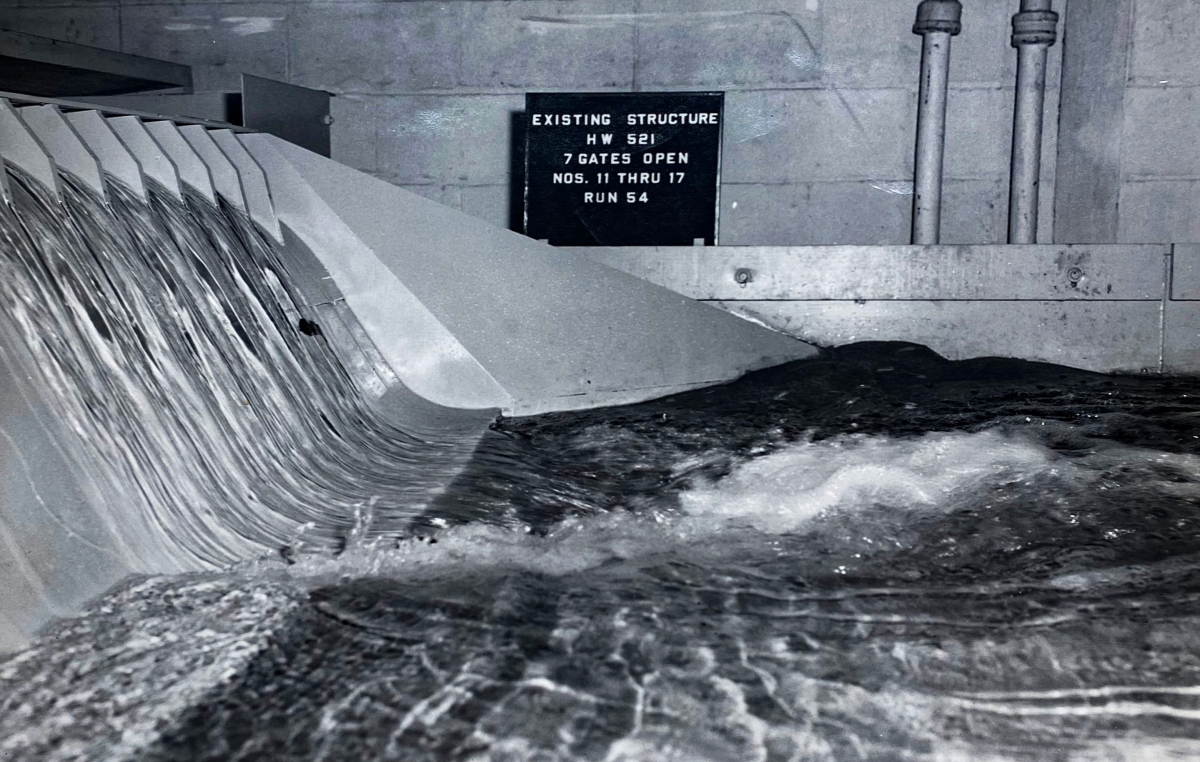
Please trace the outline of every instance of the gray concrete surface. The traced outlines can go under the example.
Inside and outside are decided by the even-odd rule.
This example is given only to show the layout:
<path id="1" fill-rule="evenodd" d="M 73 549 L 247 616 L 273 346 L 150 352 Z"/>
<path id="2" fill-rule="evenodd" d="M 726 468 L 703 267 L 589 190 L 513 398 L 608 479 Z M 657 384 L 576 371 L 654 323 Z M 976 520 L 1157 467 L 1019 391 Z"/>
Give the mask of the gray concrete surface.
<path id="1" fill-rule="evenodd" d="M 172 160 L 149 133 L 139 117 L 133 116 L 106 117 L 109 125 L 124 145 L 137 160 L 145 178 L 152 179 L 177 198 L 182 198 L 182 194 L 178 169 Z"/>
<path id="2" fill-rule="evenodd" d="M 211 172 L 208 166 L 179 132 L 179 127 L 168 121 L 147 121 L 143 122 L 146 130 L 176 168 L 181 184 L 186 185 L 214 204 L 216 203 L 216 194 L 212 180 Z"/>
<path id="3" fill-rule="evenodd" d="M 99 161 L 103 171 L 121 182 L 143 201 L 147 199 L 144 174 L 138 162 L 117 136 L 103 116 L 94 111 L 79 111 L 69 113 L 65 116 Z"/>
<path id="4" fill-rule="evenodd" d="M 1171 278 L 1171 291 L 1170 298 L 1177 300 L 1200 300 L 1200 242 L 1191 244 L 1178 244 L 1173 247 L 1173 252 Z"/>
<path id="5" fill-rule="evenodd" d="M 1130 49 L 1133 2 L 1129 0 L 1072 0 L 1064 18 L 1063 56 L 1059 132 L 1061 149 L 1058 153 L 1054 240 L 1085 243 L 1117 241 L 1118 232 L 1118 205 L 1121 188 L 1121 156 L 1127 67 Z"/>
<path id="6" fill-rule="evenodd" d="M 1032 245 L 753 247 L 657 247 L 581 248 L 569 250 L 694 298 L 704 300 L 1025 300 L 1162 301 L 1165 285 L 1164 259 L 1172 253 L 1170 245 Z M 742 285 L 734 277 L 741 269 L 750 270 L 752 280 Z"/>
<path id="7" fill-rule="evenodd" d="M 277 241 L 282 242 L 282 236 L 263 172 L 237 139 L 230 129 L 209 130 L 209 135 L 229 161 L 234 165 L 248 215 L 264 231 Z"/>
<path id="8" fill-rule="evenodd" d="M 237 136 L 265 171 L 280 221 L 319 259 L 381 353 L 408 389 L 438 404 L 462 408 L 498 407 L 511 416 L 635 402 L 739 377 L 744 372 L 815 354 L 814 348 L 581 257 L 573 256 L 427 200 L 268 135 L 250 134 Z"/>
<path id="9" fill-rule="evenodd" d="M 17 111 L 29 129 L 36 137 L 58 167 L 73 174 L 87 185 L 102 198 L 106 198 L 107 191 L 99 162 L 91 150 L 54 105 L 20 107 Z"/>
<path id="10" fill-rule="evenodd" d="M 198 125 L 186 125 L 178 128 L 178 132 L 201 159 L 207 168 L 215 193 L 243 212 L 248 211 L 237 169 L 211 138 L 207 129 Z"/>
<path id="11" fill-rule="evenodd" d="M 1200 244 L 1108 245 L 801 247 L 580 248 L 572 251 L 821 346 L 833 346 L 867 340 L 904 340 L 923 344 L 951 359 L 998 356 L 1044 361 L 1097 371 L 1200 373 Z M 750 280 L 743 286 L 735 279 L 739 270 L 749 270 Z"/>
<path id="12" fill-rule="evenodd" d="M 1195 54 L 1200 41 L 1200 14 L 1195 3 L 1188 0 L 1140 0 L 1134 4 L 1121 142 L 1122 160 L 1118 240 L 1128 242 L 1159 240 L 1187 242 L 1200 240 L 1200 146 L 1200 65 Z"/>
<path id="13" fill-rule="evenodd" d="M 57 169 L 51 156 L 17 112 L 6 99 L 0 99 L 0 158 L 24 171 L 34 178 L 39 180 L 56 195 L 61 194 L 61 185 Z M 0 189 L 8 197 L 7 179 Z"/>

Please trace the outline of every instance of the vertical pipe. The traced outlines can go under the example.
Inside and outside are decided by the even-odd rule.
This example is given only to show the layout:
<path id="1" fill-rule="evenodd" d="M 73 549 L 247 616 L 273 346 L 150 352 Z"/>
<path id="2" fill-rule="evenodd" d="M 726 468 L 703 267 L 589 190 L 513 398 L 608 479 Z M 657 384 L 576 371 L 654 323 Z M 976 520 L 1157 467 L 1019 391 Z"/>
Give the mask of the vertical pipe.
<path id="1" fill-rule="evenodd" d="M 961 31 L 961 4 L 956 0 L 923 0 L 918 7 L 913 32 L 923 37 L 918 107 L 914 179 L 914 195 L 911 240 L 913 244 L 937 244 L 940 238 L 941 193 L 945 134 L 945 122 L 951 39 Z"/>
<path id="2" fill-rule="evenodd" d="M 1008 243 L 1035 243 L 1037 231 L 1044 99 L 1048 49 L 1056 40 L 1058 14 L 1050 10 L 1052 0 L 1021 0 L 1020 11 L 1012 17 L 1012 44 L 1018 55 L 1011 163 Z"/>

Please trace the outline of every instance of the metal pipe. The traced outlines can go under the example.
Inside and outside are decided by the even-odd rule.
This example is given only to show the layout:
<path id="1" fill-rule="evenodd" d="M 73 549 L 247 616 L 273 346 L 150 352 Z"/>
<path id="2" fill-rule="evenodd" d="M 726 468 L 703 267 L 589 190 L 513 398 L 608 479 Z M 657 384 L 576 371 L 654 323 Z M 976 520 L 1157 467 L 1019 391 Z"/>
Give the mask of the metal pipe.
<path id="1" fill-rule="evenodd" d="M 940 237 L 941 192 L 945 135 L 945 120 L 950 58 L 951 37 L 961 32 L 961 3 L 957 0 L 923 0 L 918 7 L 913 32 L 923 37 L 917 121 L 913 210 L 911 240 L 913 244 L 937 244 Z"/>
<path id="2" fill-rule="evenodd" d="M 1044 99 L 1048 48 L 1056 41 L 1058 14 L 1051 10 L 1051 0 L 1021 0 L 1020 11 L 1012 17 L 1012 44 L 1017 50 L 1018 59 L 1011 162 L 1008 243 L 1035 243 L 1037 230 Z"/>

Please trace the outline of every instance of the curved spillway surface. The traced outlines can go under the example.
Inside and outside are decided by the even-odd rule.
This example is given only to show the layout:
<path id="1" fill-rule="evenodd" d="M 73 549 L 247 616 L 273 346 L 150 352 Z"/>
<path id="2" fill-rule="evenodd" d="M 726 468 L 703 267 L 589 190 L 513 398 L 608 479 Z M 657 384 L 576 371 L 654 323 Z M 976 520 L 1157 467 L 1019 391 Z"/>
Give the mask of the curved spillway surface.
<path id="1" fill-rule="evenodd" d="M 1191 758 L 1200 752 L 1200 380 L 1104 376 L 1011 360 L 948 362 L 915 345 L 859 345 L 752 375 L 734 383 L 633 406 L 512 419 L 477 418 L 431 428 L 367 400 L 316 324 L 301 326 L 285 255 L 233 210 L 153 190 L 146 206 L 115 186 L 110 209 L 67 177 L 62 208 L 15 172 L 13 211 L 0 207 L 3 364 L 18 387 L 5 417 L 4 600 L 9 609 L 45 619 L 122 580 L 77 616 L 65 616 L 0 665 L 0 759 L 609 760 L 1083 760 Z M 71 481 L 93 513 L 74 508 L 55 480 Z M 43 426 L 62 450 L 38 443 Z"/>
<path id="2" fill-rule="evenodd" d="M 86 505 L 69 514 L 39 496 L 48 481 L 73 478 L 24 461 L 14 442 L 5 482 L 31 482 L 32 499 L 7 501 L 0 523 L 15 584 L 48 594 L 51 609 L 69 609 L 77 595 L 89 596 L 113 581 L 79 568 L 97 557 L 130 571 L 176 571 L 212 568 L 296 543 L 335 548 L 368 516 L 372 532 L 400 534 L 475 444 L 470 426 L 446 426 L 435 432 L 399 429 L 367 403 L 313 321 L 299 323 L 292 283 L 278 249 L 237 211 L 188 194 L 181 201 L 150 182 L 149 204 L 140 202 L 118 182 L 111 182 L 111 208 L 66 173 L 61 205 L 19 171 L 10 169 L 14 208 L 0 208 L 5 250 L 0 262 L 0 330 L 12 379 L 22 385 L 24 408 L 12 399 L 10 407 L 40 411 L 43 425 L 62 425 L 69 435 L 56 437 L 76 478 L 86 482 Z M 62 527 L 66 540 L 24 553 L 48 527 Z M 9 413 L 4 423 L 20 426 L 22 416 Z M 75 585 L 61 583 L 71 574 L 80 577 Z"/>

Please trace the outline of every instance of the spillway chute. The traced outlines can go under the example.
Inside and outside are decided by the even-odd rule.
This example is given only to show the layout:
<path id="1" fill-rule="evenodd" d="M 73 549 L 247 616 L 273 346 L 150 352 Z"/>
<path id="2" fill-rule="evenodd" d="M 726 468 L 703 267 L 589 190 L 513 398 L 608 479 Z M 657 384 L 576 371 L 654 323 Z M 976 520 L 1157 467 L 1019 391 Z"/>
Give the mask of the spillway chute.
<path id="1" fill-rule="evenodd" d="M 145 176 L 159 184 L 177 199 L 182 199 L 182 195 L 178 170 L 173 162 L 149 133 L 139 117 L 128 115 L 107 117 L 107 122 L 125 146 L 138 161 Z"/>
<path id="2" fill-rule="evenodd" d="M 181 183 L 191 188 L 211 203 L 216 204 L 216 195 L 209 167 L 181 134 L 178 127 L 171 121 L 145 121 L 145 128 L 162 150 L 176 167 Z"/>
<path id="3" fill-rule="evenodd" d="M 130 572 L 167 573 L 211 568 L 277 552 L 303 534 L 314 548 L 336 549 L 370 506 L 375 536 L 402 537 L 475 456 L 475 447 L 498 412 L 515 416 L 637 402 L 734 379 L 747 371 L 816 354 L 814 347 L 602 264 L 506 231 L 268 135 L 81 108 L 36 104 L 19 111 L 0 99 L 0 150 L 13 191 L 0 211 L 0 466 L 6 484 L 30 486 L 0 495 L 0 567 L 20 570 L 11 590 L 0 584 L 0 652 L 12 649 L 49 617 L 68 613 Z"/>
<path id="4" fill-rule="evenodd" d="M 277 242 L 283 243 L 282 235 L 263 171 L 238 140 L 234 132 L 228 129 L 215 129 L 209 131 L 209 135 L 235 168 L 238 174 L 247 212 L 250 217 L 254 221 Z"/>
<path id="5" fill-rule="evenodd" d="M 246 203 L 237 169 L 211 138 L 208 129 L 200 125 L 187 125 L 179 128 L 179 132 L 207 167 L 215 193 L 243 212 L 247 212 Z"/>
<path id="6" fill-rule="evenodd" d="M 141 166 L 135 157 L 121 141 L 106 120 L 97 111 L 85 110 L 66 113 L 65 117 L 98 160 L 104 172 L 120 181 L 142 201 L 147 200 L 144 178 Z"/>
<path id="7" fill-rule="evenodd" d="M 58 168 L 72 173 L 102 198 L 108 198 L 100 164 L 92 152 L 55 105 L 36 105 L 17 108 L 18 113 L 51 156 Z"/>
<path id="8" fill-rule="evenodd" d="M 61 198 L 61 187 L 57 169 L 51 156 L 35 135 L 30 130 L 7 99 L 0 99 L 0 158 L 25 172 L 41 183 L 57 198 Z M 5 179 L 1 189 L 6 200 L 11 200 L 11 192 Z"/>

